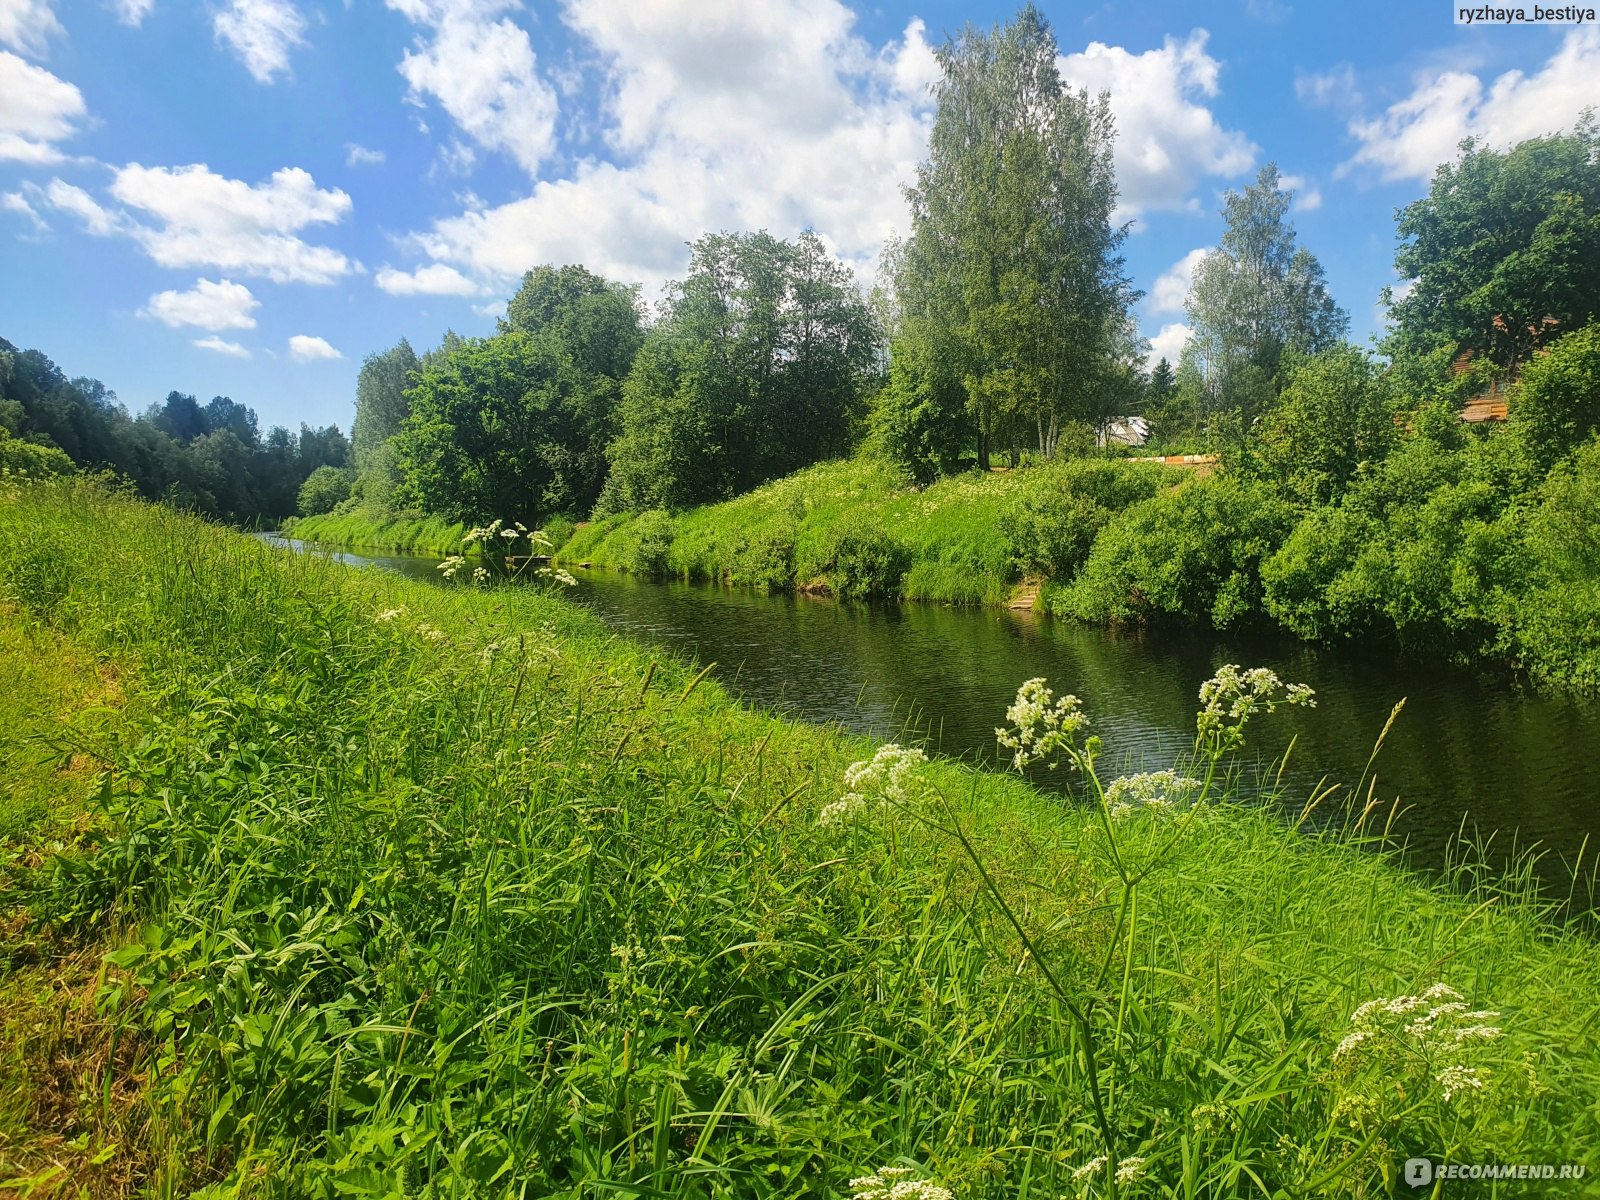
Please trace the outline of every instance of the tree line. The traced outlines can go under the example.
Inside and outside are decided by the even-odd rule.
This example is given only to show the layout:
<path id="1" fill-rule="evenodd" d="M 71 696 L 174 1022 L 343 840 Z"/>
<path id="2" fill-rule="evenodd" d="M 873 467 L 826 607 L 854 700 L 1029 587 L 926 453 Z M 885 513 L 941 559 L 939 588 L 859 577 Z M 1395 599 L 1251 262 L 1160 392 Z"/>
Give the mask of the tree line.
<path id="1" fill-rule="evenodd" d="M 110 471 L 127 480 L 145 498 L 165 501 L 233 523 L 271 521 L 296 513 L 306 481 L 318 470 L 337 472 L 348 463 L 349 443 L 336 425 L 315 428 L 302 424 L 297 433 L 277 425 L 262 433 L 254 409 L 221 395 L 203 404 L 194 396 L 176 391 L 134 417 L 111 390 L 91 377 L 68 378 L 42 351 L 21 349 L 0 337 L 0 446 L 6 461 Z"/>

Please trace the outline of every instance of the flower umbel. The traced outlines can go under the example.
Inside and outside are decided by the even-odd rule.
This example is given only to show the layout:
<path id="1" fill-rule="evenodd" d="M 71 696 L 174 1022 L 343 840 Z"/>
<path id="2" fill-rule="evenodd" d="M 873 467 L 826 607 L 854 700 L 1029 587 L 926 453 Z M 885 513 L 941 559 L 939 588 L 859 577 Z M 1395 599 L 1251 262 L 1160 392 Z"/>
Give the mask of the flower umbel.
<path id="1" fill-rule="evenodd" d="M 1315 708 L 1314 692 L 1308 685 L 1286 684 L 1269 668 L 1243 670 L 1236 664 L 1226 664 L 1201 686 L 1198 697 L 1203 706 L 1197 715 L 1197 740 L 1217 754 L 1236 749 L 1244 745 L 1244 730 L 1251 716 L 1258 711 L 1270 713 L 1281 703 Z"/>
<path id="2" fill-rule="evenodd" d="M 1436 983 L 1419 994 L 1366 1001 L 1353 1012 L 1349 1029 L 1332 1054 L 1334 1065 L 1352 1072 L 1372 1063 L 1391 1072 L 1403 1071 L 1411 1064 L 1424 1063 L 1447 1104 L 1483 1088 L 1490 1075 L 1484 1068 L 1467 1063 L 1472 1043 L 1495 1041 L 1502 1037 L 1498 1011 L 1469 1009 L 1460 993 L 1445 983 Z"/>
<path id="3" fill-rule="evenodd" d="M 911 1178 L 916 1173 L 907 1167 L 880 1167 L 871 1175 L 850 1180 L 851 1200 L 953 1200 L 953 1194 L 946 1188 L 926 1180 Z"/>
<path id="4" fill-rule="evenodd" d="M 872 759 L 852 763 L 844 772 L 845 793 L 840 799 L 824 807 L 817 822 L 825 826 L 842 825 L 864 814 L 873 802 L 904 807 L 910 805 L 915 798 L 913 792 L 914 773 L 917 766 L 928 761 L 920 749 L 903 747 L 891 742 L 879 748 Z"/>
<path id="5" fill-rule="evenodd" d="M 1017 693 L 1015 701 L 1005 712 L 1010 728 L 996 728 L 996 734 L 999 745 L 1013 751 L 1012 766 L 1019 772 L 1024 770 L 1028 765 L 1076 749 L 1077 735 L 1091 723 L 1074 694 L 1056 698 L 1044 678 L 1034 678 L 1023 683 Z"/>
<path id="6" fill-rule="evenodd" d="M 1204 786 L 1202 781 L 1179 775 L 1172 769 L 1120 777 L 1114 780 L 1105 788 L 1105 800 L 1112 816 L 1125 816 L 1137 808 L 1157 812 L 1172 810 L 1182 806 L 1192 795 Z"/>

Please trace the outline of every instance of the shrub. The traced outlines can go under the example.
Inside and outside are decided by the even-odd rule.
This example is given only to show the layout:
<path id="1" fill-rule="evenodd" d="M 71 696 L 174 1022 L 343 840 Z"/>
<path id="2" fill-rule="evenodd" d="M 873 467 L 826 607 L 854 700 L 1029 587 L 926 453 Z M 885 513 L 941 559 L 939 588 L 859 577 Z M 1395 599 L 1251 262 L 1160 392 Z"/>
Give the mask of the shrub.
<path id="1" fill-rule="evenodd" d="M 355 476 L 354 469 L 324 465 L 311 472 L 299 490 L 297 504 L 300 515 L 308 517 L 331 513 L 336 507 L 350 499 Z"/>
<path id="2" fill-rule="evenodd" d="M 671 550 L 677 523 L 663 510 L 652 510 L 641 514 L 629 529 L 632 544 L 624 559 L 624 568 L 635 573 L 655 577 L 668 575 Z"/>
<path id="3" fill-rule="evenodd" d="M 1536 462 L 1547 468 L 1600 429 L 1600 324 L 1593 324 L 1562 337 L 1545 353 L 1537 356 L 1528 364 L 1510 403 L 1510 420 L 1527 445 Z"/>
<path id="4" fill-rule="evenodd" d="M 1037 468 L 1027 490 L 1015 498 L 1000 515 L 1000 536 L 1012 547 L 1012 562 L 1022 574 L 1040 574 L 1055 580 L 1070 580 L 1086 559 L 1097 535 L 1117 512 L 1156 493 L 1161 481 L 1159 468 L 1091 460 L 1073 460 L 1063 464 Z"/>
<path id="5" fill-rule="evenodd" d="M 1224 475 L 1194 481 L 1130 507 L 1105 527 L 1075 584 L 1058 595 L 1056 605 L 1071 615 L 1094 621 L 1173 617 L 1226 628 L 1239 625 L 1261 609 L 1260 563 L 1281 545 L 1292 524 L 1292 509 L 1264 486 Z"/>

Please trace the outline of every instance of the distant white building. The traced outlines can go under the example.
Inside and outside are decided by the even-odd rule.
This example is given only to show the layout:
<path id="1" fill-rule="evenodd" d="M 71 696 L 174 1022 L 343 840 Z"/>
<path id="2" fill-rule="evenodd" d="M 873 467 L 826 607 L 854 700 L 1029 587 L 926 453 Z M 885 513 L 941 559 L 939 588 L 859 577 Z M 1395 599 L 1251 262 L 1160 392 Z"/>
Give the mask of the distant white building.
<path id="1" fill-rule="evenodd" d="M 1149 423 L 1145 418 L 1137 416 L 1114 419 L 1101 429 L 1097 437 L 1097 443 L 1101 448 L 1111 445 L 1142 446 L 1147 441 L 1149 434 Z"/>

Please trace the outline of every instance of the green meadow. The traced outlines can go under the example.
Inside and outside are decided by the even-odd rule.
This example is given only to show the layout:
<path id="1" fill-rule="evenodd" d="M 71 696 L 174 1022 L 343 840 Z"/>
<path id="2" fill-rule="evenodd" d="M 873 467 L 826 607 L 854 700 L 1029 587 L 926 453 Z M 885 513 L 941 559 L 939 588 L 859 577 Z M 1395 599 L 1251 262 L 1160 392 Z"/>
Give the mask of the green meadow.
<path id="1" fill-rule="evenodd" d="M 436 586 L 297 555 L 79 480 L 7 485 L 0 499 L 0 762 L 4 762 L 0 1018 L 0 1175 L 18 1195 L 265 1197 L 1274 1197 L 1415 1195 L 1397 1174 L 1407 1158 L 1599 1167 L 1600 951 L 1558 897 L 1538 896 L 1525 869 L 1491 875 L 1465 846 L 1428 881 L 1395 864 L 1358 762 L 1331 793 L 1283 800 L 1353 808 L 1340 833 L 1234 802 L 1236 740 L 1274 746 L 1273 684 L 1229 685 L 1178 776 L 1100 780 L 1092 729 L 1066 698 L 1035 697 L 994 722 L 1074 776 L 1070 795 L 745 709 L 694 664 L 655 658 L 535 586 Z M 1484 1195 L 1582 1194 L 1586 1180 L 1482 1183 Z"/>

